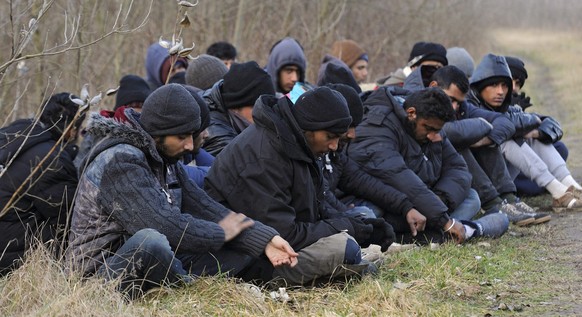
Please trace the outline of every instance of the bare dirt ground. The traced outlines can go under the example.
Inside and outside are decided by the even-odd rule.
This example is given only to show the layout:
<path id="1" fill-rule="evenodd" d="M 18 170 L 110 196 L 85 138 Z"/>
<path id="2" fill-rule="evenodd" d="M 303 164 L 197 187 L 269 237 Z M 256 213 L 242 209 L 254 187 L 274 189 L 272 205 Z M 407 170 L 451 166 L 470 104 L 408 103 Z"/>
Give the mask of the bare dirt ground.
<path id="1" fill-rule="evenodd" d="M 582 61 L 577 57 L 582 46 L 580 41 L 582 34 L 570 31 L 528 30 L 501 30 L 494 34 L 496 52 L 520 57 L 524 60 L 529 76 L 523 90 L 532 97 L 534 104 L 528 111 L 552 116 L 562 124 L 565 134 L 562 140 L 569 148 L 568 166 L 575 179 L 582 182 L 582 127 L 580 123 L 582 112 L 577 101 L 582 97 L 579 87 L 582 83 L 582 78 L 578 75 L 582 69 Z M 545 316 L 582 316 L 582 232 L 580 228 L 582 213 L 553 214 L 551 222 L 538 228 L 524 231 L 524 238 L 533 240 L 540 247 L 534 250 L 524 250 L 524 252 L 533 252 L 540 267 L 533 272 L 535 277 L 529 287 L 540 289 L 542 293 Z M 548 210 L 551 203 L 550 195 L 525 200 L 528 204 Z"/>
<path id="2" fill-rule="evenodd" d="M 540 263 L 540 265 L 554 266 L 556 270 L 572 270 L 572 274 L 565 274 L 564 279 L 559 279 L 555 281 L 539 281 L 552 283 L 556 295 L 555 299 L 547 304 L 551 306 L 549 316 L 559 312 L 559 315 L 578 315 L 582 314 L 582 255 L 581 251 L 582 245 L 582 236 L 579 225 L 582 219 L 582 213 L 577 213 L 573 214 L 568 214 L 554 215 L 551 224 L 551 235 L 555 238 L 547 240 L 548 249 L 549 251 L 546 263 Z"/>

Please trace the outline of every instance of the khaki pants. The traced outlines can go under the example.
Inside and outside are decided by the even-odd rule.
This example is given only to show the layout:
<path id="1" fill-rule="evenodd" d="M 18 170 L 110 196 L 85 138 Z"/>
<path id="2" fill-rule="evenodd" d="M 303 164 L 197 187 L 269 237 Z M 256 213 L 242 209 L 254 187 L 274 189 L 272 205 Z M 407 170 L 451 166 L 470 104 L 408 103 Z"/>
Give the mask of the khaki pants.
<path id="1" fill-rule="evenodd" d="M 369 264 L 361 264 L 349 265 L 343 264 L 344 261 L 347 239 L 354 239 L 346 233 L 342 232 L 328 237 L 322 238 L 309 246 L 299 251 L 298 264 L 292 268 L 285 266 L 274 269 L 273 276 L 274 280 L 280 279 L 284 279 L 287 284 L 294 285 L 302 285 L 307 284 L 316 279 L 327 277 L 331 280 L 335 278 L 345 276 L 345 277 L 360 273 L 364 270 L 368 268 Z"/>

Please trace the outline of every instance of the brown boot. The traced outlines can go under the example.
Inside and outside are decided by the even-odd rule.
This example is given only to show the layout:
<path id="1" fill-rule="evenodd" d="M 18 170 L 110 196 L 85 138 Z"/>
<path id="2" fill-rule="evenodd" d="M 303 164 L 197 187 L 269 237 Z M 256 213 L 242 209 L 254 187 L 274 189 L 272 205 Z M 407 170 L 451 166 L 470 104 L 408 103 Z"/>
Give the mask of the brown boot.
<path id="1" fill-rule="evenodd" d="M 554 211 L 558 213 L 564 211 L 582 211 L 582 200 L 576 199 L 574 192 L 567 191 L 562 197 L 553 200 L 552 207 Z"/>

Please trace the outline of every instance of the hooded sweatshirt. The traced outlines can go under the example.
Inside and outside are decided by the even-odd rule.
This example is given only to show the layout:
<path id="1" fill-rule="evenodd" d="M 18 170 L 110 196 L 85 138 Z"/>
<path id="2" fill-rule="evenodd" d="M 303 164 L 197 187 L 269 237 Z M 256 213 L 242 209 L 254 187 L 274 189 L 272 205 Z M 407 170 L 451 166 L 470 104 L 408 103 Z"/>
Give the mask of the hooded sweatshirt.
<path id="1" fill-rule="evenodd" d="M 305 82 L 305 75 L 307 63 L 303 49 L 296 40 L 290 37 L 286 37 L 274 45 L 271 50 L 266 68 L 267 73 L 271 76 L 276 92 L 287 93 L 282 91 L 278 84 L 279 74 L 280 70 L 285 66 L 292 65 L 299 67 L 299 82 Z"/>
<path id="2" fill-rule="evenodd" d="M 158 43 L 154 43 L 148 48 L 145 63 L 146 73 L 147 75 L 146 79 L 152 90 L 153 90 L 165 84 L 162 81 L 160 74 L 161 68 L 165 61 L 169 56 L 168 49 L 164 48 Z"/>

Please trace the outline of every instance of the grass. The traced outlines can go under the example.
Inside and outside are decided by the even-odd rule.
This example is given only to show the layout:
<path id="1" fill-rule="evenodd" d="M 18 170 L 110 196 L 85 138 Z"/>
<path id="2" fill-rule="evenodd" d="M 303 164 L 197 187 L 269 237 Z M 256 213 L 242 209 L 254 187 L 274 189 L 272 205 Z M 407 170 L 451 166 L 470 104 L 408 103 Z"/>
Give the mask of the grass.
<path id="1" fill-rule="evenodd" d="M 269 296 L 270 289 L 262 289 L 260 294 L 250 291 L 245 285 L 224 277 L 202 278 L 189 287 L 157 290 L 134 302 L 127 301 L 114 290 L 114 285 L 95 279 L 84 281 L 75 276 L 68 276 L 60 263 L 51 259 L 43 248 L 31 253 L 25 265 L 0 281 L 0 315 L 7 316 L 39 315 L 46 316 L 108 316 L 112 315 L 167 316 L 193 315 L 198 316 L 226 315 L 231 316 L 313 316 L 456 316 L 511 315 L 522 309 L 526 315 L 542 313 L 549 308 L 543 304 L 552 301 L 554 291 L 552 283 L 539 283 L 540 279 L 558 281 L 574 273 L 562 267 L 559 273 L 548 266 L 539 266 L 540 259 L 550 257 L 551 251 L 543 243 L 553 234 L 546 225 L 533 228 L 512 228 L 512 233 L 492 241 L 476 241 L 463 246 L 445 244 L 435 249 L 427 247 L 390 254 L 385 260 L 377 276 L 366 276 L 360 281 L 353 281 L 321 288 L 287 288 L 291 300 L 285 303 L 273 300 Z"/>
<path id="2" fill-rule="evenodd" d="M 571 240 L 561 229 L 564 224 L 579 222 L 580 216 L 566 215 L 545 225 L 528 228 L 511 227 L 509 232 L 497 240 L 474 241 L 463 246 L 446 244 L 436 249 L 421 248 L 388 255 L 377 276 L 321 288 L 287 288 L 291 300 L 287 302 L 273 301 L 269 295 L 270 289 L 261 289 L 259 293 L 251 291 L 245 285 L 224 277 L 202 278 L 190 286 L 176 289 L 162 289 L 150 293 L 142 299 L 130 302 L 114 290 L 115 285 L 95 279 L 84 280 L 67 274 L 61 264 L 51 259 L 42 247 L 29 255 L 24 266 L 0 280 L 0 316 L 217 316 L 486 316 L 522 316 L 568 314 L 576 315 L 578 310 L 580 277 L 571 261 L 582 263 L 579 254 L 579 245 L 567 243 Z M 578 74 L 582 64 L 578 51 L 582 51 L 580 36 L 572 33 L 548 33 L 538 30 L 503 30 L 494 36 L 501 53 L 524 57 L 530 76 L 524 90 L 532 96 L 535 106 L 532 111 L 553 115 L 562 122 L 566 133 L 564 139 L 574 153 L 579 142 L 575 138 L 582 128 L 577 123 L 582 115 L 578 105 L 580 98 L 579 89 L 582 79 Z M 526 200 L 530 205 L 545 208 L 549 205 L 549 197 L 543 196 Z M 569 165 L 576 168 L 582 166 L 582 155 L 569 158 Z"/>

